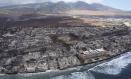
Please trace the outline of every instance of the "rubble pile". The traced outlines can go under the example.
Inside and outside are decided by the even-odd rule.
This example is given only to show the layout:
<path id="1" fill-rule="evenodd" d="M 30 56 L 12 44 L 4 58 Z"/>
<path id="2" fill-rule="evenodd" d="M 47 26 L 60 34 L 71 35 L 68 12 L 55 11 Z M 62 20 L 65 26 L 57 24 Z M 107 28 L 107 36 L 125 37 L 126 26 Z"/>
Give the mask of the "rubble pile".
<path id="1" fill-rule="evenodd" d="M 33 27 L 29 26 L 23 27 L 20 24 L 20 27 L 13 26 L 13 25 L 7 28 L 1 28 L 0 33 L 1 31 L 0 38 L 0 73 L 12 74 L 23 73 L 28 73 L 45 72 L 48 70 L 60 70 L 80 65 L 85 64 L 96 62 L 105 59 L 112 57 L 125 52 L 131 50 L 131 33 L 130 28 L 125 26 L 125 25 L 121 26 L 103 27 L 98 27 L 87 25 L 83 26 L 69 26 L 67 23 L 67 27 L 60 25 L 62 26 L 56 27 L 48 27 L 44 25 L 42 26 Z"/>

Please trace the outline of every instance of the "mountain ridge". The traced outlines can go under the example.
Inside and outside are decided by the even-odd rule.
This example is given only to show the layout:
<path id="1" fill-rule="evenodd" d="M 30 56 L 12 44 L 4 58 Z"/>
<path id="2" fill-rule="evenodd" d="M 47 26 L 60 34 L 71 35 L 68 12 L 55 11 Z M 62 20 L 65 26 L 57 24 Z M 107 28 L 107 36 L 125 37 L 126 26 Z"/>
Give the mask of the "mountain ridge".
<path id="1" fill-rule="evenodd" d="M 5 11 L 6 14 L 6 12 L 9 13 L 7 12 L 11 13 L 15 13 L 19 14 L 23 13 L 21 14 L 28 13 L 33 13 L 48 14 L 64 14 L 62 13 L 66 14 L 65 13 L 71 10 L 79 10 L 77 11 L 82 10 L 97 11 L 101 11 L 101 14 L 103 10 L 105 13 L 105 11 L 109 12 L 118 13 L 129 13 L 131 12 L 121 10 L 119 9 L 113 8 L 102 4 L 96 3 L 89 4 L 85 2 L 81 1 L 75 2 L 71 2 L 67 3 L 63 1 L 61 1 L 56 3 L 52 2 L 36 3 L 26 4 L 18 5 L 14 5 L 3 7 L 0 8 L 0 12 Z"/>

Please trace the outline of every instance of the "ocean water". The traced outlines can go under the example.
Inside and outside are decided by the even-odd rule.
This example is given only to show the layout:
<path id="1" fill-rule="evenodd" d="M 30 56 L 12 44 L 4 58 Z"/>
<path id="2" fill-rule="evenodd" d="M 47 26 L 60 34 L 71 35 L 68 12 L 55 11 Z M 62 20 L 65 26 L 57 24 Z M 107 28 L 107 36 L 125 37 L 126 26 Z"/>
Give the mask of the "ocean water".
<path id="1" fill-rule="evenodd" d="M 120 56 L 107 62 L 97 65 L 96 66 L 89 69 L 88 68 L 86 69 L 85 67 L 85 70 L 79 71 L 79 70 L 72 72 L 70 72 L 62 74 L 59 73 L 58 75 L 53 75 L 53 73 L 43 74 L 44 73 L 38 74 L 33 74 L 17 75 L 0 75 L 0 79 L 131 79 L 131 52 L 126 52 L 128 53 L 123 54 Z"/>
<path id="2" fill-rule="evenodd" d="M 109 61 L 96 66 L 88 70 L 86 70 L 82 72 L 76 72 L 72 73 L 69 75 L 64 75 L 52 78 L 53 79 L 131 79 L 131 52 L 128 52 L 124 54 L 119 57 Z"/>

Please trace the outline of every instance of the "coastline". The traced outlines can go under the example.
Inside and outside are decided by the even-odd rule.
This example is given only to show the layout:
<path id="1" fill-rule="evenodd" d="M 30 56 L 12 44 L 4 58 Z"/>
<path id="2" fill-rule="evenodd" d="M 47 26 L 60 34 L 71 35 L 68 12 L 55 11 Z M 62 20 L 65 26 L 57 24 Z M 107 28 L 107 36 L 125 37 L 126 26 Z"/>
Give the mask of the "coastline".
<path id="1" fill-rule="evenodd" d="M 129 53 L 131 53 L 131 52 L 125 52 L 127 53 L 122 53 L 116 56 L 108 58 L 109 59 L 105 59 L 100 61 L 94 62 L 90 64 L 83 65 L 70 68 L 69 68 L 62 70 L 49 70 L 45 72 L 31 73 L 25 73 L 11 74 L 12 75 L 8 74 L 0 74 L 0 76 L 17 76 L 15 75 L 19 76 L 24 77 L 29 77 L 38 75 L 42 75 L 48 77 L 60 76 L 61 75 L 67 74 L 70 73 L 68 74 L 75 72 L 80 72 L 88 70 L 88 71 L 106 62 L 108 62 L 112 60 L 120 57 Z"/>

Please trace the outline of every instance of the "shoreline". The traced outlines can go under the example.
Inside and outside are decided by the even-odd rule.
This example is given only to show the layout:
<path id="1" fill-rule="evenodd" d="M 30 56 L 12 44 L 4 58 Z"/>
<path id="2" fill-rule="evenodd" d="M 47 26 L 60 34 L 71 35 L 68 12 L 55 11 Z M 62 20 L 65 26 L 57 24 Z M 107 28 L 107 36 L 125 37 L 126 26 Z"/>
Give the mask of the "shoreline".
<path id="1" fill-rule="evenodd" d="M 29 77 L 38 75 L 42 75 L 41 74 L 48 77 L 51 77 L 63 75 L 66 73 L 66 74 L 70 73 L 68 74 L 75 72 L 80 72 L 84 71 L 89 70 L 101 64 L 112 60 L 120 57 L 126 54 L 130 53 L 131 52 L 127 52 L 125 53 L 121 53 L 113 57 L 110 57 L 110 58 L 95 62 L 88 64 L 81 65 L 79 66 L 74 66 L 76 67 L 69 68 L 62 70 L 48 70 L 45 72 L 31 73 L 25 73 L 11 74 L 0 74 L 0 76 L 15 76 L 18 75 L 16 76 Z"/>

